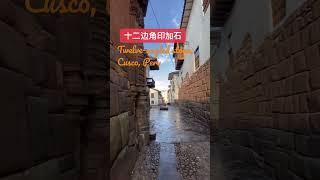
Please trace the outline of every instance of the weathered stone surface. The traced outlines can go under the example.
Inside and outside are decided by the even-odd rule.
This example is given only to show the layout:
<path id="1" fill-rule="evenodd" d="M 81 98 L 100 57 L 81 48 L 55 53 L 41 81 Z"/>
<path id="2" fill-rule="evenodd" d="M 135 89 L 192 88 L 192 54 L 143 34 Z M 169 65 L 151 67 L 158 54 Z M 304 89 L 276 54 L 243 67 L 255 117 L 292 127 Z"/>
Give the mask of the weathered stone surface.
<path id="1" fill-rule="evenodd" d="M 137 158 L 138 152 L 136 148 L 134 147 L 130 147 L 126 146 L 119 154 L 117 159 L 114 163 L 110 171 L 111 179 L 118 180 L 126 179 L 130 179 L 131 171 L 133 169 L 135 162 Z"/>
<path id="2" fill-rule="evenodd" d="M 75 161 L 74 157 L 75 158 L 74 154 L 70 154 L 68 155 L 67 155 L 59 159 L 58 158 L 58 162 L 59 172 L 66 172 L 73 169 L 75 166 Z"/>
<path id="3" fill-rule="evenodd" d="M 61 175 L 61 180 L 75 180 L 79 179 L 79 173 L 75 170 L 71 170 L 66 172 L 62 174 Z"/>
<path id="4" fill-rule="evenodd" d="M 25 169 L 31 166 L 31 162 L 30 139 L 30 134 L 27 118 L 27 103 L 25 97 L 25 90 L 27 79 L 22 76 L 15 73 L 2 68 L 0 68 L 0 82 L 7 82 L 1 87 L 0 99 L 1 115 L 2 119 L 0 127 L 0 140 L 3 144 L 0 149 L 0 158 L 2 163 L 0 163 L 0 174 L 7 174 L 10 172 L 14 172 L 20 169 Z"/>
<path id="5" fill-rule="evenodd" d="M 30 68 L 28 63 L 29 59 L 29 55 L 27 51 L 27 47 L 23 37 L 13 29 L 9 26 L 1 21 L 0 22 L 0 38 L 2 42 L 0 45 L 0 63 L 7 68 L 12 69 L 21 73 L 28 74 L 26 75 L 30 74 Z"/>
<path id="6" fill-rule="evenodd" d="M 15 10 L 16 13 L 15 18 L 15 22 L 14 26 L 17 31 L 27 36 L 36 34 L 41 31 L 41 27 L 38 23 L 36 19 L 32 14 L 28 13 L 27 12 L 26 10 L 21 7 L 16 7 Z"/>
<path id="7" fill-rule="evenodd" d="M 52 160 L 51 160 L 39 165 L 34 167 L 29 170 L 30 178 L 30 179 L 35 180 L 41 180 L 45 179 L 50 180 L 55 180 L 60 178 L 60 173 L 58 167 L 58 160 L 56 159 Z"/>
<path id="8" fill-rule="evenodd" d="M 48 109 L 49 113 L 56 113 L 63 112 L 63 109 L 65 105 L 65 101 L 64 99 L 65 95 L 63 91 L 52 90 L 46 89 L 48 90 L 44 90 L 44 92 L 42 96 L 43 98 L 47 99 L 48 103 Z"/>
<path id="9" fill-rule="evenodd" d="M 116 115 L 119 114 L 119 98 L 117 94 L 118 94 L 118 89 L 120 88 L 116 85 L 112 83 L 110 85 L 110 115 L 111 117 Z"/>
<path id="10" fill-rule="evenodd" d="M 124 113 L 118 116 L 120 122 L 121 130 L 122 143 L 122 147 L 126 146 L 128 144 L 129 134 L 129 121 L 128 112 Z"/>
<path id="11" fill-rule="evenodd" d="M 9 176 L 1 178 L 0 179 L 1 180 L 31 180 L 27 172 L 21 172 L 23 173 L 12 175 L 13 176 Z"/>
<path id="12" fill-rule="evenodd" d="M 44 160 L 48 157 L 48 151 L 49 133 L 48 112 L 48 101 L 45 99 L 34 97 L 28 97 L 28 121 L 30 129 L 31 139 L 31 148 L 33 163 L 36 164 Z"/>
<path id="13" fill-rule="evenodd" d="M 112 146 L 110 148 L 110 160 L 113 161 L 114 161 L 117 156 L 117 155 L 121 149 L 122 145 L 121 128 L 120 122 L 118 117 L 112 117 L 110 120 L 110 144 L 112 144 Z"/>
<path id="14" fill-rule="evenodd" d="M 55 58 L 50 58 L 46 60 L 46 70 L 48 74 L 48 78 L 46 84 L 46 85 L 48 88 L 57 89 L 61 89 L 63 85 L 63 72 L 62 63 L 56 60 L 58 59 Z"/>
<path id="15" fill-rule="evenodd" d="M 109 123 L 105 120 L 104 121 L 96 120 L 92 120 L 88 125 L 88 137 L 94 139 L 106 139 L 110 136 L 109 135 L 108 131 L 110 131 L 109 127 Z"/>
<path id="16" fill-rule="evenodd" d="M 296 151 L 306 156 L 310 157 L 314 157 L 319 158 L 320 156 L 320 138 L 316 137 L 312 137 L 299 135 L 295 137 L 295 139 Z"/>
<path id="17" fill-rule="evenodd" d="M 61 114 L 50 114 L 49 117 L 50 136 L 49 147 L 50 153 L 49 153 L 51 157 L 54 156 L 62 155 L 63 154 L 70 153 L 74 150 L 75 140 L 75 127 L 74 123 L 65 117 L 65 115 Z"/>
<path id="18" fill-rule="evenodd" d="M 8 23 L 14 23 L 15 19 L 14 21 L 15 13 L 15 7 L 11 0 L 4 0 L 0 2 L 0 20 L 5 22 Z"/>

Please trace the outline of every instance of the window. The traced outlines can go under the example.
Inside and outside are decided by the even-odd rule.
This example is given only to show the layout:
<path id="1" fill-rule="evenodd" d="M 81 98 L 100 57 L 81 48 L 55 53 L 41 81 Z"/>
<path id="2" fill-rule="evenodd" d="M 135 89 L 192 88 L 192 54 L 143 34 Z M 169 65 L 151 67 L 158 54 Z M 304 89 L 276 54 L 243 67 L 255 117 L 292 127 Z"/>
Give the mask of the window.
<path id="1" fill-rule="evenodd" d="M 151 98 L 154 98 L 154 93 L 151 93 Z"/>
<path id="2" fill-rule="evenodd" d="M 195 60 L 195 65 L 196 69 L 199 68 L 200 64 L 199 60 L 200 62 L 199 57 L 199 45 L 195 51 L 194 50 Z"/>
<path id="3" fill-rule="evenodd" d="M 154 101 L 151 101 L 152 106 L 154 103 Z"/>

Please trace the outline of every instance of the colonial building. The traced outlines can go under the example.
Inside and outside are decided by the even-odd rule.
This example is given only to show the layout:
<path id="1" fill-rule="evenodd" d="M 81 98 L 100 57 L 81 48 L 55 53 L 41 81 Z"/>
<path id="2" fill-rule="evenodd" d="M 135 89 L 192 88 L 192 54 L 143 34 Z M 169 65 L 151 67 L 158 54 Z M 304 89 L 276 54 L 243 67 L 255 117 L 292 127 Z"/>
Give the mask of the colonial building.
<path id="1" fill-rule="evenodd" d="M 319 129 L 320 95 L 319 77 L 320 67 L 319 58 L 320 38 L 319 34 L 320 20 L 320 0 L 261 0 L 257 1 L 241 0 L 214 0 L 211 19 L 212 41 L 212 93 L 212 116 L 215 141 L 213 164 L 220 164 L 220 173 L 214 173 L 214 179 L 232 179 L 236 177 L 240 179 L 250 179 L 256 177 L 267 179 L 319 179 L 320 161 L 319 157 L 320 147 Z M 244 166 L 234 166 L 232 161 L 236 164 L 247 164 Z M 233 159 L 224 159 L 220 157 L 231 157 Z"/>
<path id="2" fill-rule="evenodd" d="M 156 89 L 150 89 L 150 105 L 153 106 L 157 106 L 162 104 L 163 102 L 164 104 L 164 98 L 161 91 Z"/>
<path id="3" fill-rule="evenodd" d="M 171 81 L 178 84 L 178 101 L 182 109 L 188 110 L 190 112 L 205 124 L 209 123 L 210 113 L 209 105 L 210 99 L 210 24 L 210 6 L 209 1 L 191 0 L 186 0 L 184 6 L 183 15 L 180 28 L 186 28 L 186 41 L 184 44 L 176 43 L 173 48 L 192 50 L 193 54 L 174 54 L 176 69 L 178 72 L 178 80 Z M 175 92 L 177 86 L 174 86 Z"/>

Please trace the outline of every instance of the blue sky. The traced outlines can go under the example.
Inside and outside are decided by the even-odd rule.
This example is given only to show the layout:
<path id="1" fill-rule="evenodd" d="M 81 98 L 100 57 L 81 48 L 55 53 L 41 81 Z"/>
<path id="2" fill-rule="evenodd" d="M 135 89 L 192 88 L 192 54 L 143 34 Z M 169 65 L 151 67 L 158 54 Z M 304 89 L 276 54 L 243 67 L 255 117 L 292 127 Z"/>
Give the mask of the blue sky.
<path id="1" fill-rule="evenodd" d="M 144 19 L 145 24 L 145 28 L 159 28 L 159 24 L 161 28 L 179 28 L 181 20 L 183 10 L 184 0 L 149 0 L 147 12 L 146 16 Z M 156 71 L 150 71 L 150 75 L 156 82 L 156 89 L 163 90 L 168 89 L 169 82 L 168 79 L 168 74 L 173 71 L 175 71 L 175 68 L 173 59 L 172 54 L 168 55 L 159 55 L 158 60 L 161 61 L 160 70 Z M 144 43 L 144 49 L 159 49 L 160 43 Z M 166 48 L 167 45 L 171 45 L 172 48 L 174 43 L 162 43 L 162 47 Z M 151 5 L 153 6 L 154 14 L 152 10 Z M 157 22 L 158 19 L 158 24 Z"/>

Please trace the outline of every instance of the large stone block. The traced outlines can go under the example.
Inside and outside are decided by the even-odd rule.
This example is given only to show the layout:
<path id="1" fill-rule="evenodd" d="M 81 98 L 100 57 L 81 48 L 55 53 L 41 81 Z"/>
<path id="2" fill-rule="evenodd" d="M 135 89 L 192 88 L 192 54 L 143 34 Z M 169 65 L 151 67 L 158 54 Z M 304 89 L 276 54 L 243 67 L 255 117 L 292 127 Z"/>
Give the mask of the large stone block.
<path id="1" fill-rule="evenodd" d="M 309 73 L 307 72 L 302 73 L 298 74 L 293 77 L 293 92 L 295 93 L 299 93 L 308 92 L 310 90 L 309 83 Z"/>
<path id="2" fill-rule="evenodd" d="M 317 133 L 319 134 L 320 132 L 320 113 L 313 113 L 315 114 L 310 114 L 310 127 L 312 131 L 312 132 Z"/>
<path id="3" fill-rule="evenodd" d="M 111 162 L 115 160 L 122 147 L 121 127 L 120 122 L 118 117 L 112 117 L 110 120 L 110 145 L 111 143 L 110 150 L 110 158 Z"/>
<path id="4" fill-rule="evenodd" d="M 59 59 L 61 59 L 65 63 L 77 63 L 84 59 L 83 55 L 86 53 L 83 49 L 81 41 L 84 39 L 82 35 L 83 35 L 81 31 L 79 31 L 80 25 L 79 17 L 70 15 L 65 15 L 58 18 L 56 25 L 57 47 L 57 51 L 59 55 Z"/>
<path id="5" fill-rule="evenodd" d="M 6 177 L 0 178 L 0 180 L 31 180 L 28 173 L 26 172 L 22 172 L 22 173 L 11 175 Z"/>
<path id="6" fill-rule="evenodd" d="M 5 22 L 9 24 L 13 24 L 15 20 L 14 21 L 15 13 L 15 9 L 16 9 L 14 5 L 11 0 L 2 0 L 0 3 L 0 20 Z"/>
<path id="7" fill-rule="evenodd" d="M 1 120 L 0 127 L 0 140 L 2 143 L 0 150 L 0 157 L 1 161 L 0 166 L 0 174 L 7 174 L 11 172 L 14 172 L 20 169 L 25 169 L 31 166 L 30 138 L 30 134 L 29 127 L 27 120 L 27 105 L 25 97 L 25 88 L 27 85 L 28 80 L 23 76 L 7 70 L 0 67 L 0 81 L 5 83 L 1 86 L 0 95 Z"/>
<path id="8" fill-rule="evenodd" d="M 320 68 L 315 69 L 311 70 L 310 74 L 311 84 L 311 88 L 314 89 L 320 89 L 320 77 L 319 79 L 320 75 Z M 320 59 L 319 60 L 320 62 Z"/>
<path id="9" fill-rule="evenodd" d="M 309 174 L 309 179 L 320 179 L 320 173 L 319 169 L 320 165 L 320 160 L 318 159 L 309 159 L 308 162 L 307 168 L 304 170 L 307 171 Z"/>
<path id="10" fill-rule="evenodd" d="M 128 92 L 119 92 L 119 104 L 120 108 L 119 106 L 120 113 L 122 113 L 128 111 L 129 106 L 128 99 Z"/>
<path id="11" fill-rule="evenodd" d="M 48 155 L 49 130 L 48 117 L 48 101 L 45 99 L 40 98 L 36 97 L 28 97 L 28 120 L 30 129 L 31 139 L 31 146 L 33 163 L 36 164 L 47 159 Z"/>
<path id="12" fill-rule="evenodd" d="M 0 48 L 0 60 L 1 66 L 3 66 L 21 73 L 29 75 L 30 74 L 29 59 L 29 54 L 27 51 L 27 47 L 23 37 L 17 32 L 9 26 L 1 21 L 0 22 L 0 37 L 1 41 Z"/>
<path id="13" fill-rule="evenodd" d="M 74 151 L 75 141 L 75 124 L 71 121 L 66 118 L 63 114 L 50 114 L 49 117 L 50 136 L 49 147 L 49 155 L 52 157 L 58 156 L 64 154 L 70 153 Z"/>
<path id="14" fill-rule="evenodd" d="M 320 34 L 317 32 L 320 32 L 320 19 L 318 19 L 312 23 L 311 26 L 311 42 L 312 44 L 315 43 L 320 40 Z"/>
<path id="15" fill-rule="evenodd" d="M 114 116 L 119 114 L 119 98 L 118 94 L 119 88 L 118 86 L 112 83 L 110 85 L 110 116 Z"/>
<path id="16" fill-rule="evenodd" d="M 107 139 L 110 132 L 109 125 L 110 125 L 109 122 L 108 123 L 106 119 L 102 121 L 100 120 L 92 120 L 89 122 L 88 129 L 88 137 L 94 139 Z"/>
<path id="17" fill-rule="evenodd" d="M 72 170 L 65 172 L 62 174 L 61 175 L 61 180 L 78 180 L 80 175 L 79 176 L 79 172 L 75 170 Z"/>
<path id="18" fill-rule="evenodd" d="M 51 113 L 58 113 L 63 112 L 64 106 L 65 106 L 65 102 L 64 99 L 65 95 L 63 91 L 53 90 L 46 89 L 43 94 L 42 97 L 46 99 L 47 99 L 48 103 L 48 112 Z"/>
<path id="19" fill-rule="evenodd" d="M 92 111 L 88 114 L 88 118 L 94 120 L 100 120 L 104 121 L 108 118 L 107 115 L 107 110 L 105 109 L 100 108 L 98 109 L 97 107 L 96 109 Z"/>
<path id="20" fill-rule="evenodd" d="M 74 154 L 70 154 L 68 155 L 67 155 L 59 159 L 58 158 L 58 162 L 59 172 L 66 172 L 72 170 L 75 166 L 75 158 Z"/>
<path id="21" fill-rule="evenodd" d="M 289 165 L 289 169 L 293 172 L 299 176 L 304 178 L 308 177 L 306 169 L 307 169 L 307 163 L 304 157 L 298 154 L 294 153 L 293 152 L 290 158 Z"/>
<path id="22" fill-rule="evenodd" d="M 294 55 L 292 59 L 293 59 L 294 71 L 296 73 L 297 73 L 307 70 L 307 65 L 305 56 L 303 51 L 301 52 L 299 52 Z"/>
<path id="23" fill-rule="evenodd" d="M 46 61 L 49 57 L 50 58 L 48 54 L 44 53 L 37 49 L 36 48 L 28 47 L 28 51 L 30 52 L 30 59 L 29 63 L 30 69 L 30 75 L 33 81 L 36 85 L 44 83 L 48 78 L 48 73 L 46 70 Z"/>
<path id="24" fill-rule="evenodd" d="M 313 45 L 307 48 L 306 48 L 305 52 L 307 64 L 309 69 L 312 69 L 320 66 L 320 52 L 319 43 L 317 43 Z"/>
<path id="25" fill-rule="evenodd" d="M 37 166 L 36 166 L 29 170 L 30 179 L 35 180 L 45 180 L 43 179 L 50 180 L 55 180 L 60 179 L 60 175 L 58 161 L 57 159 L 53 159 L 55 160 L 51 160 Z"/>
<path id="26" fill-rule="evenodd" d="M 312 136 L 306 136 L 298 135 L 294 137 L 296 138 L 295 139 L 296 151 L 306 156 L 319 158 L 320 156 L 320 138 Z"/>
<path id="27" fill-rule="evenodd" d="M 316 90 L 318 91 L 313 91 L 310 95 L 309 104 L 310 112 L 320 112 L 320 90 Z"/>
<path id="28" fill-rule="evenodd" d="M 24 10 L 22 7 L 16 7 L 15 10 L 16 14 L 15 18 L 15 22 L 14 26 L 16 30 L 20 32 L 26 36 L 32 35 L 37 33 L 41 31 L 42 27 L 38 23 L 34 15 Z"/>
<path id="29" fill-rule="evenodd" d="M 49 56 L 47 54 L 46 65 L 46 70 L 48 74 L 48 78 L 45 84 L 46 86 L 47 87 L 51 89 L 61 89 L 63 86 L 63 70 L 62 63 L 58 61 L 57 60 L 55 57 Z M 43 55 L 45 55 L 44 53 Z"/>
<path id="30" fill-rule="evenodd" d="M 290 159 L 289 155 L 285 153 L 280 151 L 270 150 L 266 150 L 263 155 L 266 162 L 279 169 L 280 167 L 284 168 L 288 168 L 289 163 L 289 159 Z"/>
<path id="31" fill-rule="evenodd" d="M 122 147 L 126 146 L 128 144 L 129 132 L 129 119 L 128 112 L 124 113 L 118 116 L 120 122 L 121 130 L 122 143 Z"/>
<path id="32" fill-rule="evenodd" d="M 125 147 L 121 152 L 118 157 L 116 161 L 113 165 L 111 169 L 110 168 L 110 173 L 111 179 L 116 180 L 130 179 L 130 175 L 132 170 L 134 167 L 138 154 L 138 152 L 136 148 L 134 147 Z"/>

